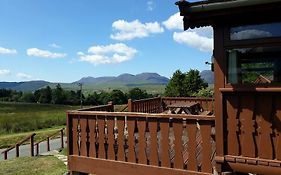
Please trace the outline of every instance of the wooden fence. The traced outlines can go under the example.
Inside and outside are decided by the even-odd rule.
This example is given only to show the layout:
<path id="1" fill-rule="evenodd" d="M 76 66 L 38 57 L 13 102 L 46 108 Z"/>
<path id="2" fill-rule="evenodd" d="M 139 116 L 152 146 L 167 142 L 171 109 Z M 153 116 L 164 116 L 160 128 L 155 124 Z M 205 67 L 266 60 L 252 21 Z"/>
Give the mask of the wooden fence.
<path id="1" fill-rule="evenodd" d="M 110 100 L 107 105 L 103 105 L 95 106 L 87 108 L 80 109 L 77 111 L 104 111 L 113 112 L 114 110 L 114 106 L 112 102 Z"/>
<path id="2" fill-rule="evenodd" d="M 30 156 L 34 156 L 34 137 L 36 134 L 35 133 L 28 135 L 26 138 L 18 142 L 14 145 L 8 148 L 1 153 L 4 155 L 4 160 L 7 160 L 8 158 L 8 152 L 15 148 L 16 150 L 16 157 L 19 157 L 20 151 L 19 147 L 27 141 L 30 140 Z"/>
<path id="3" fill-rule="evenodd" d="M 162 108 L 162 102 L 161 97 L 155 97 L 157 98 L 152 98 L 137 100 L 134 101 L 130 99 L 128 101 L 128 112 L 135 112 L 152 113 L 161 113 L 163 111 Z"/>
<path id="4" fill-rule="evenodd" d="M 14 145 L 4 150 L 1 154 L 5 155 L 4 156 L 4 160 L 7 160 L 8 158 L 8 154 L 11 150 L 15 149 L 16 153 L 16 157 L 19 157 L 20 153 L 20 147 L 21 145 L 26 144 L 27 141 L 30 140 L 30 156 L 34 156 L 34 148 L 36 149 L 36 153 L 35 155 L 38 156 L 39 154 L 39 144 L 40 144 L 44 141 L 46 141 L 46 152 L 49 151 L 50 151 L 50 140 L 54 138 L 58 135 L 60 135 L 61 143 L 61 148 L 64 148 L 64 144 L 63 135 L 64 128 L 61 129 L 43 139 L 42 140 L 35 143 L 34 142 L 34 138 L 36 134 L 34 133 L 33 133 L 29 135 L 25 138 L 22 140 L 18 142 Z"/>
<path id="5" fill-rule="evenodd" d="M 46 141 L 46 151 L 50 151 L 50 140 L 54 138 L 59 135 L 60 136 L 61 144 L 61 148 L 64 148 L 64 138 L 63 140 L 64 134 L 64 129 L 66 128 L 63 128 L 59 130 L 43 139 L 42 140 L 35 143 L 36 149 L 36 155 L 38 156 L 40 151 L 39 150 L 39 146 L 42 142 Z"/>
<path id="6" fill-rule="evenodd" d="M 107 175 L 116 174 L 114 175 L 129 174 L 139 175 L 148 174 L 159 174 L 163 175 L 174 174 L 212 174 L 214 164 L 215 146 L 213 126 L 214 126 L 214 116 L 204 116 L 196 115 L 196 116 L 180 114 L 153 114 L 143 113 L 121 112 L 72 111 L 69 111 L 67 116 L 68 144 L 68 167 L 71 172 L 93 173 L 99 175 Z"/>

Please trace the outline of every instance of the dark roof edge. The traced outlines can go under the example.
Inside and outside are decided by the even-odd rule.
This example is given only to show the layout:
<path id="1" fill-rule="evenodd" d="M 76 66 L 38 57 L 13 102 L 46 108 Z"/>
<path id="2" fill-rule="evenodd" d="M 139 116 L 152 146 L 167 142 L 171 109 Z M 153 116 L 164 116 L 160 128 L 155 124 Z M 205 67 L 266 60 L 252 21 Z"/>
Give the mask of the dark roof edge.
<path id="1" fill-rule="evenodd" d="M 220 10 L 232 8 L 244 7 L 258 5 L 267 4 L 272 3 L 281 2 L 281 0 L 232 0 L 220 2 L 201 1 L 199 2 L 190 3 L 184 0 L 182 0 L 175 3 L 178 5 L 182 16 L 183 16 L 190 13 L 203 12 Z"/>

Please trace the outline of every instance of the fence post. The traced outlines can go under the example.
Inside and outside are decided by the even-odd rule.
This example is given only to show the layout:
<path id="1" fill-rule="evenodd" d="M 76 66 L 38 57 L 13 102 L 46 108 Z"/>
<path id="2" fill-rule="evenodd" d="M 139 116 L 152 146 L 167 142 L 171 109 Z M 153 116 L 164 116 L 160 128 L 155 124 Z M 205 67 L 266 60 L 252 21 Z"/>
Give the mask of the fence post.
<path id="1" fill-rule="evenodd" d="M 4 154 L 4 160 L 7 160 L 8 156 L 7 155 L 7 151 L 5 151 Z"/>
<path id="2" fill-rule="evenodd" d="M 49 144 L 50 139 L 51 138 L 47 137 L 47 151 L 50 151 L 50 142 Z"/>
<path id="3" fill-rule="evenodd" d="M 35 134 L 33 134 L 30 138 L 30 142 L 31 148 L 30 149 L 31 157 L 35 156 L 34 155 L 34 138 Z"/>
<path id="4" fill-rule="evenodd" d="M 19 145 L 17 143 L 15 147 L 16 147 L 16 157 L 19 157 Z"/>
<path id="5" fill-rule="evenodd" d="M 133 112 L 132 109 L 132 99 L 128 99 L 128 112 Z"/>
<path id="6" fill-rule="evenodd" d="M 64 142 L 63 137 L 63 129 L 60 130 L 61 138 L 61 148 L 64 148 L 64 145 L 63 140 Z"/>

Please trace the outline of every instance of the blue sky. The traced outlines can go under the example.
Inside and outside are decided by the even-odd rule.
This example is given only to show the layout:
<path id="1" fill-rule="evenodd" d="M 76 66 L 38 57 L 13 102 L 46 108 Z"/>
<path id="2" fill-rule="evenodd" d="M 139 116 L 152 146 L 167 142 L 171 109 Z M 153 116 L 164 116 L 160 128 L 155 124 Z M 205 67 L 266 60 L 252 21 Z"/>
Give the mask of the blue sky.
<path id="1" fill-rule="evenodd" d="M 44 80 L 54 82 L 72 82 L 86 76 L 114 76 L 124 73 L 138 74 L 144 72 L 156 72 L 169 78 L 176 69 L 187 71 L 192 68 L 202 70 L 211 69 L 203 63 L 210 60 L 213 44 L 211 27 L 186 31 L 182 29 L 182 19 L 178 13 L 178 8 L 174 5 L 174 1 L 146 0 L 126 0 L 116 1 L 82 0 L 0 0 L 0 7 L 0 81 L 15 81 Z"/>

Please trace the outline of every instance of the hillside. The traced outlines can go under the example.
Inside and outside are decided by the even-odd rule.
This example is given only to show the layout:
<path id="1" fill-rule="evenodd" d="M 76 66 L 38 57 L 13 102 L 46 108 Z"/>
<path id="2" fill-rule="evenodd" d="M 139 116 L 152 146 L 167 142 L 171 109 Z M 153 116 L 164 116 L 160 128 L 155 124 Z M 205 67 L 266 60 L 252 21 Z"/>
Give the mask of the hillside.
<path id="1" fill-rule="evenodd" d="M 200 74 L 201 78 L 205 80 L 205 82 L 207 82 L 209 84 L 214 84 L 214 72 L 213 72 L 210 70 L 203 70 Z"/>
<path id="2" fill-rule="evenodd" d="M 115 77 L 111 76 L 105 77 L 99 77 L 95 78 L 93 77 L 84 77 L 79 80 L 72 83 L 60 83 L 63 88 L 70 90 L 78 90 L 78 83 L 82 83 L 84 92 L 89 93 L 93 91 L 109 90 L 116 89 L 120 89 L 126 91 L 132 87 L 142 87 L 150 92 L 155 93 L 157 89 L 162 89 L 159 91 L 163 92 L 164 86 L 168 83 L 169 79 L 156 73 L 142 73 L 137 75 L 127 74 L 122 74 Z M 27 92 L 28 91 L 34 91 L 38 89 L 42 88 L 48 85 L 53 89 L 59 83 L 53 83 L 45 81 L 27 81 L 25 82 L 0 82 L 0 88 L 10 89 L 14 90 Z"/>
<path id="3" fill-rule="evenodd" d="M 134 75 L 126 73 L 124 74 L 122 74 L 116 77 L 96 77 L 98 78 L 90 77 L 85 77 L 73 83 L 93 84 L 99 85 L 100 84 L 115 84 L 130 85 L 134 84 L 138 85 L 145 84 L 167 84 L 169 80 L 169 79 L 156 73 L 143 73 L 135 75 Z"/>
<path id="4" fill-rule="evenodd" d="M 79 80 L 72 83 L 60 83 L 62 87 L 68 90 L 79 90 L 78 82 L 83 84 L 83 91 L 86 93 L 90 93 L 93 91 L 100 91 L 104 90 L 106 91 L 114 89 L 119 89 L 124 91 L 128 91 L 131 87 L 139 87 L 146 90 L 150 93 L 156 94 L 159 93 L 163 93 L 166 85 L 169 81 L 169 79 L 156 73 L 143 73 L 135 75 L 126 73 L 115 77 L 114 76 L 94 77 L 84 77 Z M 53 89 L 59 83 L 53 83 L 45 81 L 27 81 L 25 82 L 0 82 L 0 88 L 10 89 L 14 90 L 27 92 L 28 91 L 34 91 L 38 89 L 42 88 L 48 85 Z M 203 70 L 200 74 L 203 79 L 209 84 L 214 84 L 214 75 L 212 71 L 208 70 Z"/>

